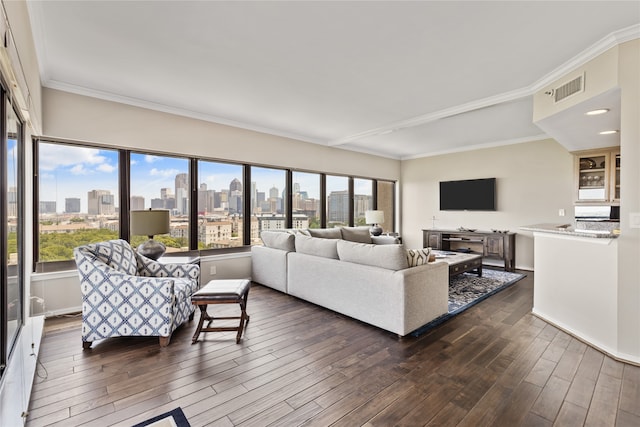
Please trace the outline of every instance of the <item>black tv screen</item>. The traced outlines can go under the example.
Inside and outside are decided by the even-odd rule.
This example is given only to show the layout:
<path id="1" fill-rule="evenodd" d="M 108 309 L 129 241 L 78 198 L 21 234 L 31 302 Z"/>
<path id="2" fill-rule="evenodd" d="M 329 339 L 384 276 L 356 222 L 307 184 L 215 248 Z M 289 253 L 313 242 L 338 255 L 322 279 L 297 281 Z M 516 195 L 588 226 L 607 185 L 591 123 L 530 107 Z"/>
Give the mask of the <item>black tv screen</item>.
<path id="1" fill-rule="evenodd" d="M 462 210 L 485 211 L 496 211 L 496 178 L 486 178 L 480 179 L 449 181 L 444 181 L 440 182 L 440 210 Z"/>

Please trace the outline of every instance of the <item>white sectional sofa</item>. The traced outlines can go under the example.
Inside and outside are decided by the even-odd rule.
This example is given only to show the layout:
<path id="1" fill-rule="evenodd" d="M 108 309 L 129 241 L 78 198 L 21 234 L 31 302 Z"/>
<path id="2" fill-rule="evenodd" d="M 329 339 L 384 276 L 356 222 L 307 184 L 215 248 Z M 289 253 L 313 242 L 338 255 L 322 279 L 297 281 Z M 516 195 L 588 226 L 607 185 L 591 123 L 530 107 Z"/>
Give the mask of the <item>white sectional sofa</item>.
<path id="1" fill-rule="evenodd" d="M 346 227 L 346 232 L 340 235 L 341 229 L 308 230 L 323 237 L 308 236 L 302 233 L 266 232 L 261 233 L 265 246 L 252 247 L 252 281 L 324 307 L 402 336 L 406 335 L 434 319 L 446 313 L 448 309 L 448 265 L 443 262 L 426 263 L 409 268 L 406 249 L 400 244 L 389 244 L 385 245 L 356 242 L 342 239 L 343 235 L 353 240 L 369 241 L 360 229 Z"/>

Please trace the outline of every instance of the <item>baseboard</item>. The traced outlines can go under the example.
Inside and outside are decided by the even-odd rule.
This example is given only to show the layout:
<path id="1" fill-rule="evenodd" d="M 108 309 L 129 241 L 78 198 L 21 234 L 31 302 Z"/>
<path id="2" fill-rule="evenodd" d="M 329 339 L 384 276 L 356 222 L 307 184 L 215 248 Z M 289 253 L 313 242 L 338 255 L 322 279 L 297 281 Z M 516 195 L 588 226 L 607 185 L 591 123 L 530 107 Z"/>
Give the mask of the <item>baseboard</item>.
<path id="1" fill-rule="evenodd" d="M 621 362 L 637 366 L 640 366 L 640 357 L 637 355 L 631 355 L 619 352 L 604 345 L 594 342 L 587 337 L 551 319 L 547 316 L 535 310 L 534 307 L 532 314 L 568 334 L 589 346 L 601 352 L 615 360 Z"/>
<path id="2" fill-rule="evenodd" d="M 14 351 L 10 358 L 7 370 L 0 383 L 0 426 L 21 426 L 25 424 L 28 413 L 29 401 L 37 364 L 38 357 L 44 326 L 44 316 L 29 317 L 21 329 Z"/>

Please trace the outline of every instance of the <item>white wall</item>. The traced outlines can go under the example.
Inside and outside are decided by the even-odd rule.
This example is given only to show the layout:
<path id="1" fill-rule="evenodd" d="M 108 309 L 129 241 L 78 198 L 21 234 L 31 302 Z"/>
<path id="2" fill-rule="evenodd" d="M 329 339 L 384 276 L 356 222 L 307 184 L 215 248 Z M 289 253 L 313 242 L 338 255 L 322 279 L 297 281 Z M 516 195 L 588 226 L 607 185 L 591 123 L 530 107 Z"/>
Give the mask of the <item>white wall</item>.
<path id="1" fill-rule="evenodd" d="M 459 227 L 474 228 L 481 230 L 506 229 L 516 232 L 516 268 L 533 269 L 533 239 L 530 232 L 519 231 L 519 227 L 544 222 L 560 223 L 573 222 L 573 156 L 558 143 L 551 139 L 520 144 L 403 161 L 401 178 L 402 192 L 402 234 L 405 245 L 416 248 L 422 246 L 422 229 L 433 227 L 432 217 L 436 216 L 435 227 L 443 229 L 455 229 Z M 497 177 L 497 212 L 439 211 L 439 181 L 482 178 Z M 558 209 L 565 209 L 567 216 L 558 217 Z"/>
<path id="2" fill-rule="evenodd" d="M 619 239 L 618 270 L 618 336 L 620 353 L 630 355 L 626 359 L 640 358 L 640 229 L 631 227 L 630 214 L 635 213 L 640 215 L 640 59 L 640 40 L 635 40 L 619 45 L 619 84 L 621 88 L 621 125 L 620 129 L 621 147 L 621 235 Z"/>
<path id="3" fill-rule="evenodd" d="M 399 161 L 285 138 L 165 113 L 50 89 L 43 90 L 44 136 L 96 143 L 118 147 L 182 154 L 292 168 L 395 180 L 400 177 L 400 165 Z"/>

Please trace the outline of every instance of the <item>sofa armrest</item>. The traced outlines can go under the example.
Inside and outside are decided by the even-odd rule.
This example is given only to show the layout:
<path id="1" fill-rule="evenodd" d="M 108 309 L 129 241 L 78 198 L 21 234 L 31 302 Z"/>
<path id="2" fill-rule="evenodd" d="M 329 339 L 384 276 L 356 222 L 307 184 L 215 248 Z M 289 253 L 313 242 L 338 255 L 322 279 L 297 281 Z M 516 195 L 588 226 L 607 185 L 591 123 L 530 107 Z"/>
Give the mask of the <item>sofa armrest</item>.
<path id="1" fill-rule="evenodd" d="M 198 282 L 200 275 L 200 267 L 195 264 L 173 263 L 162 263 L 140 255 L 136 253 L 136 256 L 138 264 L 138 272 L 139 276 L 150 277 L 163 277 L 188 278 Z"/>
<path id="2" fill-rule="evenodd" d="M 251 251 L 252 275 L 251 274 L 252 281 L 272 288 L 285 293 L 288 293 L 287 282 L 287 268 L 288 262 L 287 257 L 288 251 L 262 246 L 252 246 Z"/>
<path id="3" fill-rule="evenodd" d="M 403 277 L 405 299 L 404 304 L 405 309 L 404 316 L 404 335 L 409 333 L 440 316 L 446 314 L 448 310 L 449 272 L 447 263 L 442 261 L 435 262 L 409 268 L 395 272 Z"/>

